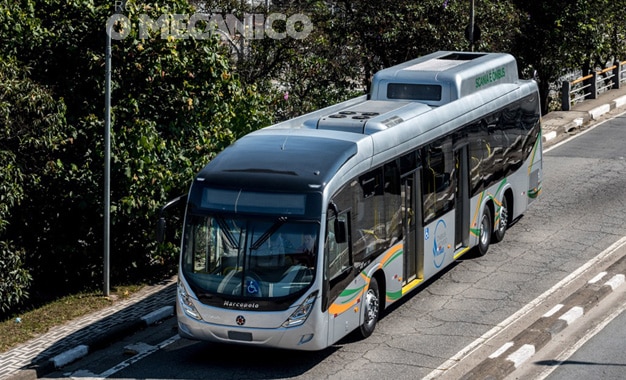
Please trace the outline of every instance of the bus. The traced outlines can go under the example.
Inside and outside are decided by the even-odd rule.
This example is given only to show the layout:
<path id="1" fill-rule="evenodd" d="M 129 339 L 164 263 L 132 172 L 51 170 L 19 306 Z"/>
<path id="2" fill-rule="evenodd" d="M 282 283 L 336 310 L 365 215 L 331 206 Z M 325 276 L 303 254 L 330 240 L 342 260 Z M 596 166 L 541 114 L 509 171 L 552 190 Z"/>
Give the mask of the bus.
<path id="1" fill-rule="evenodd" d="M 486 254 L 490 245 L 503 239 L 507 230 L 540 195 L 542 180 L 542 150 L 539 95 L 536 81 L 519 79 L 515 57 L 505 53 L 439 51 L 380 71 L 375 74 L 368 94 L 248 133 L 218 154 L 197 174 L 184 198 L 185 204 L 176 305 L 179 336 L 190 339 L 253 346 L 315 351 L 329 347 L 350 334 L 364 338 L 371 336 L 384 309 L 407 295 L 468 252 L 477 257 Z"/>

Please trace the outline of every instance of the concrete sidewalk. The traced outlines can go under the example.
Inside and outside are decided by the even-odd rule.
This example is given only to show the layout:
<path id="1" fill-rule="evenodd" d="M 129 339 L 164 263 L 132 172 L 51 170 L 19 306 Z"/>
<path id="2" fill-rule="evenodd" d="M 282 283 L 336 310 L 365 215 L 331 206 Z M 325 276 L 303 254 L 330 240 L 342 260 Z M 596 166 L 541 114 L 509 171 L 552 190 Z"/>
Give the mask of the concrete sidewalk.
<path id="1" fill-rule="evenodd" d="M 106 309 L 95 312 L 68 322 L 63 325 L 55 327 L 46 333 L 31 340 L 0 355 L 0 379 L 36 379 L 83 357 L 94 351 L 107 346 L 111 343 L 159 321 L 173 316 L 176 296 L 176 277 L 156 285 L 146 287 L 127 299 L 118 301 Z"/>
<path id="2" fill-rule="evenodd" d="M 176 293 L 176 277 L 160 284 L 146 287 L 129 299 L 116 302 L 109 308 L 90 314 L 54 328 L 46 333 L 0 355 L 0 379 L 35 379 L 43 376 L 117 340 L 162 319 L 173 317 Z M 596 99 L 577 104 L 569 111 L 558 111 L 549 113 L 542 118 L 544 148 L 552 145 L 596 122 L 615 113 L 626 110 L 626 88 L 608 91 Z"/>
<path id="3" fill-rule="evenodd" d="M 574 105 L 570 111 L 558 111 L 550 112 L 542 118 L 542 132 L 544 145 L 544 149 L 557 143 L 568 137 L 577 133 L 583 129 L 612 115 L 621 112 L 626 111 L 626 86 L 622 87 L 623 88 L 610 90 L 598 96 L 598 98 L 585 101 Z"/>

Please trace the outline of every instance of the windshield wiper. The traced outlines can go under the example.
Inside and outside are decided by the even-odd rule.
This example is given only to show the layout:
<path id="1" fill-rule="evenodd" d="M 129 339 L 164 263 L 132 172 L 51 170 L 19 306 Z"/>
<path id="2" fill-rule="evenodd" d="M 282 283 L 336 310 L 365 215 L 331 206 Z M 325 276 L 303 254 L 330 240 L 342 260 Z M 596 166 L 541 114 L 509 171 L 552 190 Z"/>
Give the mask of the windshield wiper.
<path id="1" fill-rule="evenodd" d="M 215 217 L 216 220 L 226 238 L 233 248 L 239 250 L 239 243 L 235 238 L 231 232 L 228 225 L 225 220 L 221 217 Z"/>
<path id="2" fill-rule="evenodd" d="M 251 245 L 250 250 L 256 250 L 260 248 L 270 237 L 272 235 L 285 223 L 287 219 L 284 217 L 280 217 L 277 222 L 276 222 L 268 229 Z"/>

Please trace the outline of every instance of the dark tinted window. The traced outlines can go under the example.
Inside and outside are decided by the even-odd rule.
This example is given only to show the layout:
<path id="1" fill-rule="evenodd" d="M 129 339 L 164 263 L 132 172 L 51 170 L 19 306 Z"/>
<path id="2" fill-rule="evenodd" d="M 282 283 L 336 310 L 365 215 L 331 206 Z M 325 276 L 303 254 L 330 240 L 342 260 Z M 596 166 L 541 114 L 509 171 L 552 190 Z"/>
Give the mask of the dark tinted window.
<path id="1" fill-rule="evenodd" d="M 387 87 L 387 98 L 392 99 L 422 100 L 431 101 L 440 101 L 441 99 L 442 88 L 438 85 L 414 84 L 390 83 Z"/>

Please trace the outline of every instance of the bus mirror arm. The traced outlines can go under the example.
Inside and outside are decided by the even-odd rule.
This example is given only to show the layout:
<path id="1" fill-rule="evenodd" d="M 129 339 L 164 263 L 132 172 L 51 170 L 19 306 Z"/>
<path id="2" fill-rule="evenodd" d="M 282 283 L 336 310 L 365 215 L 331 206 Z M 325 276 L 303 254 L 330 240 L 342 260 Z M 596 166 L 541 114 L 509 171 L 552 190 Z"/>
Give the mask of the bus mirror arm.
<path id="1" fill-rule="evenodd" d="M 164 217 L 162 216 L 161 215 L 157 221 L 156 238 L 158 243 L 163 243 L 165 239 L 166 221 Z"/>
<path id="2" fill-rule="evenodd" d="M 339 217 L 339 211 L 337 206 L 332 200 L 329 204 L 329 209 L 333 211 L 335 215 L 334 225 L 335 241 L 337 244 L 341 244 L 347 242 L 347 225 L 345 220 L 339 220 L 338 215 Z"/>
<path id="3" fill-rule="evenodd" d="M 183 194 L 169 201 L 159 209 L 159 217 L 157 221 L 156 238 L 158 243 L 163 243 L 165 239 L 166 224 L 165 213 L 169 208 L 177 205 L 187 197 L 187 194 Z"/>
<path id="4" fill-rule="evenodd" d="M 338 244 L 342 244 L 346 242 L 347 240 L 347 229 L 346 222 L 343 220 L 335 219 L 334 223 L 335 239 L 336 243 Z"/>

